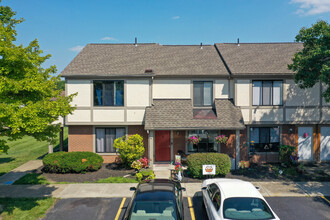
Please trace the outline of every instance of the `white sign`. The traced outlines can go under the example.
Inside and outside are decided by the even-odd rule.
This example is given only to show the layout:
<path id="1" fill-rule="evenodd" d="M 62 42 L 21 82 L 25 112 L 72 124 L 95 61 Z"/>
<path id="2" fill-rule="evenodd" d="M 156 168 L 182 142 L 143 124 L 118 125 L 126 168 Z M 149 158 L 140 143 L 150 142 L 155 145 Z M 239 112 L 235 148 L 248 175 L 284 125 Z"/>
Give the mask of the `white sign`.
<path id="1" fill-rule="evenodd" d="M 203 165 L 203 175 L 215 175 L 216 173 L 216 165 Z"/>

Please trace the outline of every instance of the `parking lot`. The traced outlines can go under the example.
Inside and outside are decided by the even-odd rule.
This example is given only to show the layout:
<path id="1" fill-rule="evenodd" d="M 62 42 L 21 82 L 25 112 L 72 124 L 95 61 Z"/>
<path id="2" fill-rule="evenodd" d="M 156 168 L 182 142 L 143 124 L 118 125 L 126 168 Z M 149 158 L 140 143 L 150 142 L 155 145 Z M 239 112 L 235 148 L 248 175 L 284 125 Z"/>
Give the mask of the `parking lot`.
<path id="1" fill-rule="evenodd" d="M 101 220 L 105 219 L 112 220 L 123 219 L 126 208 L 131 198 L 80 198 L 78 199 L 65 199 L 59 200 L 51 210 L 47 214 L 45 218 L 47 220 L 53 220 L 57 219 L 68 220 L 78 219 L 83 220 L 97 219 Z M 323 198 L 319 197 L 266 197 L 266 199 L 277 215 L 282 219 L 300 220 L 309 219 L 317 220 L 328 219 L 330 218 L 330 202 L 329 204 L 330 197 Z M 207 219 L 206 211 L 203 208 L 202 197 L 196 196 L 191 198 L 189 197 L 184 198 L 184 209 L 185 219 L 192 220 L 200 220 Z M 191 207 L 189 204 L 189 199 L 191 202 Z"/>

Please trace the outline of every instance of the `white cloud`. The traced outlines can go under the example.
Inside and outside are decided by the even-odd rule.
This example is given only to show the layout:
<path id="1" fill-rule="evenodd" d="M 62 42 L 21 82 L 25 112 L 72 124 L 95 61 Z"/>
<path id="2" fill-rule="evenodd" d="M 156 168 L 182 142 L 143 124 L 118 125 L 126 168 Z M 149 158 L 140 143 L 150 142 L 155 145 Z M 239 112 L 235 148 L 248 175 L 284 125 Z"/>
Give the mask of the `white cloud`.
<path id="1" fill-rule="evenodd" d="M 175 20 L 180 19 L 180 16 L 173 16 L 172 19 Z"/>
<path id="2" fill-rule="evenodd" d="M 312 15 L 330 12 L 330 0 L 291 0 L 290 4 L 291 3 L 293 3 L 300 4 L 299 9 L 295 12 L 298 14 L 308 15 Z"/>
<path id="3" fill-rule="evenodd" d="M 80 45 L 76 46 L 68 49 L 71 51 L 75 52 L 79 52 L 85 47 L 83 46 Z"/>
<path id="4" fill-rule="evenodd" d="M 103 41 L 117 41 L 117 39 L 112 37 L 104 37 L 100 39 Z"/>

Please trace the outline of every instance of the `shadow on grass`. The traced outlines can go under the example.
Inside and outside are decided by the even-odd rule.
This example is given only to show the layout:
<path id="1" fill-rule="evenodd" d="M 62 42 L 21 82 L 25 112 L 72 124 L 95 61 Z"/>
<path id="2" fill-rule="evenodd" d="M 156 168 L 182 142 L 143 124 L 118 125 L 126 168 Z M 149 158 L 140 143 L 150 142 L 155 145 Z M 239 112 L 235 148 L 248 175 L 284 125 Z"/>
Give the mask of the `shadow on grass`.
<path id="1" fill-rule="evenodd" d="M 0 164 L 2 164 L 10 162 L 15 160 L 15 158 L 11 157 L 7 157 L 3 158 L 0 158 Z"/>

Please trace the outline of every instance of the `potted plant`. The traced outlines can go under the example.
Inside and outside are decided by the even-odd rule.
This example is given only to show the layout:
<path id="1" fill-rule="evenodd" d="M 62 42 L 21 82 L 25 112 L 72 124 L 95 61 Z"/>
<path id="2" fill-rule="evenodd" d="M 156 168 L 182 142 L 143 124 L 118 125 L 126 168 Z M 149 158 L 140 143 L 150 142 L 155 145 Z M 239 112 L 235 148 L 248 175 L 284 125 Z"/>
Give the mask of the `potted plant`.
<path id="1" fill-rule="evenodd" d="M 176 163 L 175 170 L 178 182 L 179 181 L 183 180 L 182 179 L 182 171 L 183 173 L 182 165 L 180 163 Z"/>
<path id="2" fill-rule="evenodd" d="M 215 142 L 219 143 L 222 144 L 220 143 L 226 144 L 228 140 L 228 139 L 229 138 L 224 135 L 220 135 L 215 138 Z"/>
<path id="3" fill-rule="evenodd" d="M 192 143 L 194 145 L 198 144 L 201 140 L 201 138 L 197 136 L 192 136 L 188 138 L 188 142 Z"/>

